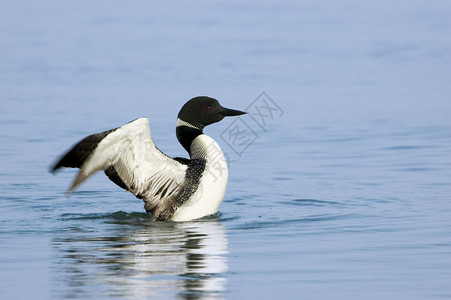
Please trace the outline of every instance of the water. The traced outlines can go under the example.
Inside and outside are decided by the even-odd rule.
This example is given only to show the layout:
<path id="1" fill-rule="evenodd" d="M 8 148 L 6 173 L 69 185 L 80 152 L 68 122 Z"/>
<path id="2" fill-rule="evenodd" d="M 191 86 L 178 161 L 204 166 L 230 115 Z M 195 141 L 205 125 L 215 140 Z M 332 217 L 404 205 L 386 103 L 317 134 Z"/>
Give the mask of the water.
<path id="1" fill-rule="evenodd" d="M 103 1 L 52 1 L 3 3 L 0 15 L 0 163 L 0 293 L 3 299 L 101 299 L 130 298 L 185 299 L 328 299 L 451 299 L 451 84 L 450 4 L 445 1 L 381 1 L 370 3 L 349 0 L 336 2 L 294 1 L 256 3 L 249 1 L 166 3 Z M 226 120 L 205 130 L 221 144 L 231 163 L 228 190 L 219 214 L 200 221 L 182 223 L 156 222 L 143 211 L 142 203 L 98 174 L 68 199 L 64 193 L 75 173 L 69 169 L 53 177 L 47 169 L 61 153 L 85 135 L 118 126 L 138 117 L 150 117 L 153 138 L 162 151 L 172 156 L 186 155 L 175 139 L 175 117 L 184 102 L 197 94 L 216 97 L 226 106 L 255 112 L 259 107 L 266 117 L 255 115 Z M 248 143 L 241 146 L 226 136 L 235 123 L 246 129 Z M 275 110 L 264 110 L 264 100 Z"/>

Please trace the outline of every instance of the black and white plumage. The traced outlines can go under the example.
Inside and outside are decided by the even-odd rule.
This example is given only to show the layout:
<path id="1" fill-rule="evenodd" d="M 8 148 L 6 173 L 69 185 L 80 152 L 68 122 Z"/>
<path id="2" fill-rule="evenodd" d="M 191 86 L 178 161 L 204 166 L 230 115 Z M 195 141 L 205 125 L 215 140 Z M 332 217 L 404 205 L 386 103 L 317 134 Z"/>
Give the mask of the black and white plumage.
<path id="1" fill-rule="evenodd" d="M 182 158 L 171 158 L 162 153 L 155 145 L 151 137 L 148 118 L 140 118 L 118 128 L 91 135 L 83 139 L 70 150 L 51 168 L 52 173 L 62 167 L 80 168 L 80 170 L 69 189 L 69 193 L 97 171 L 103 170 L 110 180 L 144 201 L 146 211 L 152 213 L 158 220 L 168 220 L 183 221 L 195 219 L 217 212 L 224 196 L 227 184 L 228 176 L 227 164 L 221 149 L 215 141 L 203 133 L 204 126 L 221 121 L 225 116 L 238 116 L 245 112 L 225 108 L 221 106 L 217 100 L 209 97 L 196 97 L 187 102 L 179 112 L 176 130 L 178 140 L 190 155 L 190 159 Z"/>

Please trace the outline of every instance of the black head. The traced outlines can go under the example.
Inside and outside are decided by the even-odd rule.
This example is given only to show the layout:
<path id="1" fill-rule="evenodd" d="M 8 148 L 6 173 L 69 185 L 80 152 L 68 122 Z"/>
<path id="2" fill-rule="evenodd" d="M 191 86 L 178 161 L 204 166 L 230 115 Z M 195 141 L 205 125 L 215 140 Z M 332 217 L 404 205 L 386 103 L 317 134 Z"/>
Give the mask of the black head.
<path id="1" fill-rule="evenodd" d="M 229 116 L 236 116 L 241 115 L 246 113 L 241 111 L 226 108 L 222 107 L 216 99 L 204 96 L 200 96 L 192 99 L 187 102 L 181 109 L 178 115 L 179 119 L 188 123 L 202 130 L 205 126 L 221 121 L 224 117 Z"/>

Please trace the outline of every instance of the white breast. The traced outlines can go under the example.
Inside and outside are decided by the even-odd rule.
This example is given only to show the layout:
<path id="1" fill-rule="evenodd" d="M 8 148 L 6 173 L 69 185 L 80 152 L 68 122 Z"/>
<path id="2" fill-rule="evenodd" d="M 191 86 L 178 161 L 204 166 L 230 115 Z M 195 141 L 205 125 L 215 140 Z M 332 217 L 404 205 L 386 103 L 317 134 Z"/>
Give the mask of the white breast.
<path id="1" fill-rule="evenodd" d="M 200 218 L 207 215 L 213 214 L 217 212 L 222 201 L 226 190 L 228 179 L 228 170 L 226 161 L 223 153 L 220 147 L 213 139 L 206 135 L 202 134 L 195 138 L 191 146 L 191 159 L 201 158 L 206 160 L 206 165 L 205 170 L 202 176 L 197 190 L 187 203 L 186 203 L 176 211 L 172 219 L 175 221 L 185 221 Z"/>

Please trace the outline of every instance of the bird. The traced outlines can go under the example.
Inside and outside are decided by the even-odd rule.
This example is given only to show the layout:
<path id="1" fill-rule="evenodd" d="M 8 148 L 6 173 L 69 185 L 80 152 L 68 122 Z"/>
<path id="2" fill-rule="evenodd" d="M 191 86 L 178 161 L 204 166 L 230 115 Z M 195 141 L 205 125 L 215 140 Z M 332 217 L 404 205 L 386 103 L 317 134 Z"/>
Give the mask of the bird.
<path id="1" fill-rule="evenodd" d="M 177 117 L 176 128 L 176 136 L 179 142 L 188 153 L 190 158 L 176 157 L 169 157 L 158 149 L 152 140 L 148 118 L 139 118 L 120 127 L 87 136 L 60 157 L 50 170 L 53 174 L 63 167 L 80 169 L 68 190 L 69 195 L 83 182 L 98 171 L 103 171 L 110 180 L 123 189 L 143 200 L 146 212 L 151 213 L 156 220 L 188 221 L 197 219 L 217 213 L 224 197 L 228 180 L 228 171 L 227 162 L 221 149 L 214 139 L 203 133 L 204 128 L 209 125 L 220 121 L 225 117 L 243 115 L 247 112 L 223 107 L 216 99 L 205 96 L 199 96 L 191 99 L 183 105 Z"/>

